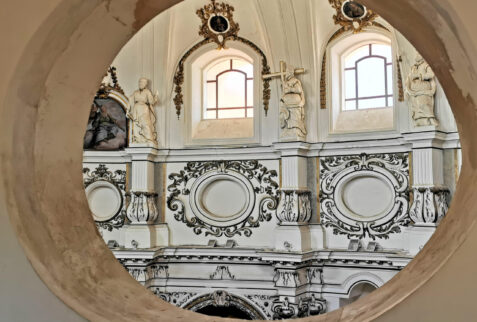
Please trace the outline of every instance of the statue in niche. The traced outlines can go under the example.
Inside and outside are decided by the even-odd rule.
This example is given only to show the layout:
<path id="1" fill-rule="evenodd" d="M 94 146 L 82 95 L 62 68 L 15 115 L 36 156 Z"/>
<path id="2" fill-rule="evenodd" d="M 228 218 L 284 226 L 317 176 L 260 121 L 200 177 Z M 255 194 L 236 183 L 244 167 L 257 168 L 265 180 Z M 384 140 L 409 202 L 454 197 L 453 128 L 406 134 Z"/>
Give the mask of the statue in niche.
<path id="1" fill-rule="evenodd" d="M 131 138 L 130 142 L 133 144 L 145 144 L 157 146 L 157 136 L 155 128 L 156 118 L 154 107 L 158 102 L 158 93 L 157 90 L 154 96 L 148 86 L 148 79 L 144 78 L 140 78 L 138 84 L 139 88 L 133 93 L 129 99 L 129 108 L 127 114 L 128 117 L 131 121 Z"/>
<path id="2" fill-rule="evenodd" d="M 302 74 L 306 71 L 302 68 L 296 69 L 290 65 L 287 66 L 285 62 L 281 61 L 280 64 L 280 72 L 264 75 L 263 78 L 281 77 L 281 82 L 282 92 L 279 117 L 281 131 L 280 138 L 286 140 L 303 140 L 306 138 L 307 132 L 305 124 L 305 97 L 301 81 L 295 76 L 298 74 Z"/>
<path id="3" fill-rule="evenodd" d="M 405 86 L 409 104 L 411 109 L 412 117 L 415 126 L 437 126 L 438 124 L 434 111 L 434 98 L 436 91 L 436 84 L 435 75 L 431 68 L 419 53 L 417 54 L 415 64 L 412 66 L 411 71 L 406 81 L 406 86 Z"/>
<path id="4" fill-rule="evenodd" d="M 127 124 L 125 112 L 118 102 L 110 98 L 96 98 L 93 102 L 91 109 L 86 132 L 84 138 L 84 149 L 105 150 L 117 150 L 126 147 L 127 143 Z"/>

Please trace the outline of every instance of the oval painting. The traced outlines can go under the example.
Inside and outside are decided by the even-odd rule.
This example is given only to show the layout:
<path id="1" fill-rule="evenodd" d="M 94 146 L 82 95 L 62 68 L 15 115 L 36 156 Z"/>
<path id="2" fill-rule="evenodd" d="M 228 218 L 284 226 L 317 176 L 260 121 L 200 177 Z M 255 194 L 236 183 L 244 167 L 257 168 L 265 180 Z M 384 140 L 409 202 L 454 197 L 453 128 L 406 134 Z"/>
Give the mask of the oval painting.
<path id="1" fill-rule="evenodd" d="M 217 16 L 212 16 L 209 21 L 210 29 L 216 33 L 225 33 L 229 28 L 229 23 L 226 17 L 225 17 L 221 15 L 215 15 Z"/>
<path id="2" fill-rule="evenodd" d="M 350 0 L 343 3 L 342 10 L 342 11 L 345 16 L 350 19 L 356 19 L 363 18 L 366 14 L 366 8 L 361 4 L 355 1 Z"/>

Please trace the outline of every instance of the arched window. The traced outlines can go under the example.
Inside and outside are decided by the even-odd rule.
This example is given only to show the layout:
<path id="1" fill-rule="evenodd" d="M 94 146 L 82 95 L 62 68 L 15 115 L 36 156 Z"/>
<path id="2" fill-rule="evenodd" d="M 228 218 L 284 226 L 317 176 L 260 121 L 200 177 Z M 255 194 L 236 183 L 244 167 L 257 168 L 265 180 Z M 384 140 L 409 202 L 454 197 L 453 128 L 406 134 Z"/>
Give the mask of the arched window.
<path id="1" fill-rule="evenodd" d="M 393 73 L 392 50 L 390 44 L 378 43 L 367 43 L 344 55 L 343 63 L 344 83 L 344 102 L 343 109 L 347 111 L 352 110 L 367 109 L 389 107 L 393 107 Z"/>
<path id="2" fill-rule="evenodd" d="M 204 119 L 250 118 L 253 118 L 253 64 L 242 58 L 232 57 L 227 57 L 206 67 L 205 72 L 205 98 Z"/>

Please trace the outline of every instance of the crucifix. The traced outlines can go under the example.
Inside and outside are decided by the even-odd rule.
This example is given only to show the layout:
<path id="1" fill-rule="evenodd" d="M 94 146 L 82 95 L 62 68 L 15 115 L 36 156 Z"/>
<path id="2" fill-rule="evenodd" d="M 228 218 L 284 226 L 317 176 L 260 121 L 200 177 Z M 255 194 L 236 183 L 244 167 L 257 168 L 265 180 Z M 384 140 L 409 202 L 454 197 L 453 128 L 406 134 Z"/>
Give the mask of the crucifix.
<path id="1" fill-rule="evenodd" d="M 283 141 L 305 141 L 307 133 L 305 122 L 305 96 L 301 82 L 295 75 L 306 73 L 304 68 L 295 68 L 290 65 L 287 65 L 284 61 L 280 61 L 280 72 L 267 74 L 262 76 L 263 80 L 275 77 L 280 77 L 282 91 L 279 117 L 280 121 L 280 139 Z"/>
<path id="2" fill-rule="evenodd" d="M 264 75 L 262 77 L 264 80 L 276 77 L 280 77 L 283 84 L 285 82 L 285 78 L 287 73 L 287 66 L 286 62 L 282 61 L 280 61 L 280 72 L 272 73 Z M 303 74 L 305 73 L 305 69 L 303 68 L 295 68 L 293 72 L 295 74 L 293 75 Z"/>

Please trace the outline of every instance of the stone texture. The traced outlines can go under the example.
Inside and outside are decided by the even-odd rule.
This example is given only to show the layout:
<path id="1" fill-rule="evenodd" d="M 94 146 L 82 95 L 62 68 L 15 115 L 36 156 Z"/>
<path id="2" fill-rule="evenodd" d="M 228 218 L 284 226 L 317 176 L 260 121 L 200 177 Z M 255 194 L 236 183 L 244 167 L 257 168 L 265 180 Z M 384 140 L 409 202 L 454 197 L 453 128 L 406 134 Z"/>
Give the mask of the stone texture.
<path id="1" fill-rule="evenodd" d="M 89 213 L 81 181 L 81 147 L 88 111 L 79 107 L 88 106 L 105 69 L 116 53 L 138 28 L 176 1 L 130 0 L 104 1 L 57 0 L 46 3 L 44 10 L 5 10 L 8 14 L 28 25 L 6 35 L 15 39 L 10 50 L 2 52 L 2 68 L 0 95 L 2 104 L 1 133 L 1 163 L 2 175 L 0 203 L 4 205 L 19 240 L 38 275 L 59 298 L 87 319 L 97 321 L 153 321 L 219 320 L 177 309 L 158 300 L 132 279 L 116 261 L 99 236 Z M 475 285 L 477 261 L 475 254 L 477 235 L 475 210 L 477 206 L 477 189 L 471 189 L 477 179 L 477 142 L 475 138 L 477 88 L 476 61 L 477 37 L 470 32 L 477 30 L 477 21 L 473 17 L 477 4 L 462 0 L 408 0 L 398 1 L 362 0 L 400 30 L 420 51 L 432 67 L 446 91 L 462 135 L 463 157 L 462 176 L 449 212 L 429 243 L 413 262 L 381 289 L 343 309 L 320 317 L 309 318 L 303 321 L 364 321 L 377 319 L 381 321 L 466 321 L 474 318 L 474 289 L 468 285 Z M 11 30 L 12 19 L 0 20 L 4 30 Z M 35 19 L 30 21 L 25 15 L 30 12 Z M 36 1 L 24 1 L 24 8 Z"/>

